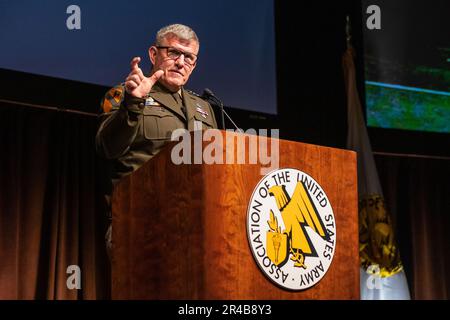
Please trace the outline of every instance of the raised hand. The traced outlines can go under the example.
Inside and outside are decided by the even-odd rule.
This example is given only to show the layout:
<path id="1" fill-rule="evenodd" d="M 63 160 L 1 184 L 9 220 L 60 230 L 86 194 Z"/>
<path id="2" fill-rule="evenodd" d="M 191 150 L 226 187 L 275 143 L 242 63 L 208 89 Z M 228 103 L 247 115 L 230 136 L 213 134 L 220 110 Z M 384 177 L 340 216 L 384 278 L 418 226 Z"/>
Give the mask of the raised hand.
<path id="1" fill-rule="evenodd" d="M 127 93 L 135 97 L 142 98 L 146 96 L 150 91 L 153 86 L 164 73 L 164 70 L 158 70 L 149 77 L 145 77 L 141 69 L 138 65 L 141 60 L 141 57 L 134 57 L 131 62 L 131 71 L 126 79 L 125 86 Z"/>

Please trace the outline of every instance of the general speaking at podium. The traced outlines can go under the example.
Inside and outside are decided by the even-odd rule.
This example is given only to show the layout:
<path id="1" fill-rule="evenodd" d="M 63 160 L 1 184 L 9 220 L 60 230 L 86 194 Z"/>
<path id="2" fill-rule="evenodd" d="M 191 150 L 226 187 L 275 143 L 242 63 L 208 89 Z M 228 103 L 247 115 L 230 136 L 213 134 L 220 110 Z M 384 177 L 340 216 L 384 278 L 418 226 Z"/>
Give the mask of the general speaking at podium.
<path id="1" fill-rule="evenodd" d="M 184 88 L 197 64 L 200 45 L 197 35 L 190 27 L 179 24 L 173 24 L 160 29 L 157 33 L 154 42 L 148 50 L 149 58 L 153 67 L 148 77 L 139 66 L 140 57 L 136 57 L 131 60 L 131 70 L 124 83 L 113 88 L 107 93 L 102 103 L 103 113 L 101 117 L 101 123 L 96 138 L 97 151 L 104 157 L 112 161 L 112 184 L 115 185 L 119 179 L 137 169 L 159 152 L 170 139 L 173 131 L 179 128 L 194 129 L 194 121 L 200 121 L 204 129 L 217 128 L 215 116 L 210 104 L 188 90 Z M 107 248 L 111 247 L 111 229 L 107 234 Z"/>

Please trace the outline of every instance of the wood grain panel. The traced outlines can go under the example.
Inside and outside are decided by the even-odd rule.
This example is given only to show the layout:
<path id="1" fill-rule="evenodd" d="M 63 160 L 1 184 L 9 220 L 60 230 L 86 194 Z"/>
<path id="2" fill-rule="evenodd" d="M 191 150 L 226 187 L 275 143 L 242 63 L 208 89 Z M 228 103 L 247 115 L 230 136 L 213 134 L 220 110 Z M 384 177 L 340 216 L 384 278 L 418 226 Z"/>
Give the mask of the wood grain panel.
<path id="1" fill-rule="evenodd" d="M 271 282 L 259 269 L 253 257 L 247 240 L 246 225 L 247 206 L 254 189 L 263 176 L 260 173 L 261 166 L 257 164 L 187 165 L 173 165 L 170 160 L 171 144 L 141 168 L 120 182 L 113 194 L 113 234 L 112 287 L 114 299 L 359 299 L 358 233 L 356 156 L 354 152 L 280 140 L 280 168 L 294 168 L 309 174 L 321 185 L 330 200 L 335 216 L 337 236 L 335 253 L 332 264 L 323 279 L 314 287 L 301 292 L 282 289 Z"/>

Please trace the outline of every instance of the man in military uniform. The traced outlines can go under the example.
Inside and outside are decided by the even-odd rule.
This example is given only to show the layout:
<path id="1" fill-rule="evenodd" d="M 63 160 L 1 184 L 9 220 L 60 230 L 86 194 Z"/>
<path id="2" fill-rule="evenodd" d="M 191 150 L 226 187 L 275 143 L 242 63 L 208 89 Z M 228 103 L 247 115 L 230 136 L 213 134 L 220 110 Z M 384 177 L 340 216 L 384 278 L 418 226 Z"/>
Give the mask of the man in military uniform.
<path id="1" fill-rule="evenodd" d="M 155 43 L 148 50 L 149 57 L 153 67 L 149 76 L 145 76 L 139 67 L 140 57 L 134 57 L 131 62 L 131 71 L 123 84 L 117 86 L 109 91 L 104 98 L 102 106 L 104 112 L 101 116 L 101 123 L 96 136 L 96 144 L 98 152 L 104 157 L 111 160 L 113 165 L 112 179 L 113 185 L 122 177 L 137 169 L 143 164 L 157 154 L 170 139 L 173 131 L 179 128 L 194 129 L 194 121 L 200 121 L 203 129 L 218 128 L 211 105 L 184 87 L 196 66 L 199 49 L 199 41 L 197 36 L 191 28 L 178 24 L 167 26 L 158 31 Z"/>

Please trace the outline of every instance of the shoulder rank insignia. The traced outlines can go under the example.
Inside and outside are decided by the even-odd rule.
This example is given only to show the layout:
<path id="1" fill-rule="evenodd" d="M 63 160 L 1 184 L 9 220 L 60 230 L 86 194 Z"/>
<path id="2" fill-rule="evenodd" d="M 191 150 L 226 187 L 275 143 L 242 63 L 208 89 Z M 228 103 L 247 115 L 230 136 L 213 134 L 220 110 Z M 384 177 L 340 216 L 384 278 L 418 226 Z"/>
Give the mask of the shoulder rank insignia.
<path id="1" fill-rule="evenodd" d="M 202 98 L 201 95 L 191 90 L 187 89 L 185 89 L 186 92 L 192 95 L 197 97 Z"/>

